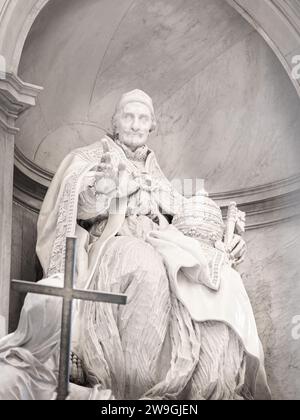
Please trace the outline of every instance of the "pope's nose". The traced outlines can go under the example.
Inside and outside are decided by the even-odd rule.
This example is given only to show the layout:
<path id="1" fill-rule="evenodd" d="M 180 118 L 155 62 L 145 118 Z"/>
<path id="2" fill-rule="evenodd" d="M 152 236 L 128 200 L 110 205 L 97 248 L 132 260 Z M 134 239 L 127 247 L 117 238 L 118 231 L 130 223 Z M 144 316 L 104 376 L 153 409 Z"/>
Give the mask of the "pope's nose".
<path id="1" fill-rule="evenodd" d="M 139 131 L 139 123 L 137 119 L 135 119 L 132 124 L 132 130 L 136 132 Z"/>

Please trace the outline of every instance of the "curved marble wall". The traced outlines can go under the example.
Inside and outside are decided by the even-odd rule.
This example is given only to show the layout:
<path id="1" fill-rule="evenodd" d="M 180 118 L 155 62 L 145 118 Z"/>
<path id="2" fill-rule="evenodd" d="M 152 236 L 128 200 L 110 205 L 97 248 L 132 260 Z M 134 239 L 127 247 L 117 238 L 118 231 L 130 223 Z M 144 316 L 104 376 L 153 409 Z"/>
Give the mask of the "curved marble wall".
<path id="1" fill-rule="evenodd" d="M 84 0 L 51 0 L 33 26 L 24 48 L 19 73 L 23 80 L 44 86 L 44 92 L 39 96 L 38 105 L 19 119 L 20 133 L 17 138 L 19 163 L 26 164 L 35 179 L 47 186 L 51 176 L 66 153 L 76 147 L 96 141 L 110 126 L 110 118 L 115 103 L 122 91 L 138 87 L 152 94 L 160 123 L 157 132 L 151 140 L 151 145 L 157 153 L 162 167 L 169 177 L 197 177 L 207 179 L 207 189 L 225 202 L 235 193 L 242 203 L 249 201 L 248 220 L 253 212 L 261 216 L 260 225 L 263 229 L 247 231 L 246 236 L 249 250 L 247 260 L 240 269 L 252 302 L 266 354 L 267 372 L 275 399 L 300 398 L 299 370 L 300 366 L 299 342 L 293 339 L 291 333 L 293 316 L 299 315 L 299 281 L 300 269 L 298 258 L 300 244 L 299 223 L 293 220 L 273 226 L 275 209 L 287 207 L 286 193 L 296 188 L 299 176 L 300 143 L 298 137 L 300 125 L 299 99 L 287 75 L 272 51 L 248 23 L 223 0 Z M 13 259 L 14 277 L 32 279 L 35 268 L 27 246 L 18 246 L 26 236 L 30 224 L 32 253 L 35 240 L 36 215 L 16 204 L 14 208 Z M 265 202 L 261 199 L 267 195 L 269 201 L 274 195 L 273 212 L 264 213 Z M 41 195 L 38 191 L 31 191 L 28 183 L 30 200 Z M 12 304 L 11 317 L 16 322 L 16 312 Z M 15 179 L 21 181 L 22 175 L 17 170 Z M 292 176 L 292 182 L 285 181 Z"/>
<path id="2" fill-rule="evenodd" d="M 145 0 L 115 2 L 107 1 L 53 0 L 43 11 L 33 26 L 24 48 L 19 74 L 24 80 L 44 86 L 44 91 L 39 97 L 39 104 L 19 120 L 21 131 L 17 139 L 17 147 L 27 159 L 50 173 L 55 171 L 59 163 L 68 151 L 83 144 L 91 143 L 100 138 L 105 131 L 110 129 L 110 118 L 117 100 L 122 92 L 137 87 L 144 89 L 153 96 L 160 125 L 151 142 L 167 175 L 171 178 L 206 178 L 208 190 L 215 193 L 255 186 L 287 178 L 298 173 L 300 150 L 298 135 L 300 127 L 300 104 L 291 82 L 273 53 L 257 33 L 224 0 L 169 0 L 149 2 Z"/>

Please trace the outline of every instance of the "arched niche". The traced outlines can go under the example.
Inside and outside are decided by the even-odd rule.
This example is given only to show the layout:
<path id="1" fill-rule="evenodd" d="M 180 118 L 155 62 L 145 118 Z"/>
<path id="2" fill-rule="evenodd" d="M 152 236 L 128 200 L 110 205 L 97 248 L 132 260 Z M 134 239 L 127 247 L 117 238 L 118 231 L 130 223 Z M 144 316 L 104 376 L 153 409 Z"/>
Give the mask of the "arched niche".
<path id="1" fill-rule="evenodd" d="M 155 2 L 151 4 L 141 1 L 123 1 L 119 7 L 108 1 L 60 1 L 52 0 L 40 13 L 31 30 L 26 42 L 18 69 L 21 77 L 44 87 L 44 91 L 39 96 L 39 104 L 19 120 L 21 131 L 16 140 L 16 167 L 37 184 L 32 188 L 42 195 L 59 163 L 69 151 L 86 143 L 92 143 L 110 129 L 110 117 L 116 102 L 123 91 L 137 87 L 143 88 L 152 95 L 160 123 L 158 131 L 150 144 L 160 156 L 161 163 L 169 178 L 205 178 L 209 192 L 223 205 L 233 198 L 247 210 L 258 215 L 267 208 L 272 212 L 278 205 L 272 198 L 297 190 L 299 182 L 298 165 L 299 158 L 298 125 L 299 102 L 293 87 L 276 57 L 257 33 L 235 10 L 222 0 L 200 0 Z M 258 217 L 252 221 L 254 226 L 261 222 Z M 230 2 L 235 8 L 238 2 Z M 277 215 L 276 220 L 285 216 Z"/>
<path id="2" fill-rule="evenodd" d="M 18 233 L 27 238 L 36 222 L 33 212 L 23 213 L 24 206 L 36 212 L 54 171 L 65 153 L 72 148 L 97 139 L 108 129 L 113 105 L 122 91 L 136 87 L 144 88 L 153 96 L 161 124 L 152 144 L 158 155 L 163 168 L 169 177 L 208 177 L 209 188 L 222 205 L 234 198 L 248 213 L 248 224 L 253 230 L 247 233 L 249 257 L 242 271 L 246 286 L 252 301 L 266 353 L 267 369 L 272 389 L 277 397 L 292 398 L 297 396 L 299 382 L 296 369 L 300 364 L 296 342 L 291 339 L 290 324 L 297 307 L 300 294 L 298 278 L 297 252 L 299 244 L 296 222 L 299 184 L 297 169 L 298 151 L 297 135 L 299 102 L 290 80 L 282 68 L 281 63 L 290 76 L 288 57 L 298 49 L 293 25 L 276 6 L 277 2 L 263 1 L 264 7 L 251 7 L 256 2 L 230 1 L 231 5 L 254 25 L 249 26 L 236 11 L 221 0 L 122 2 L 122 10 L 112 9 L 111 1 L 63 1 L 51 0 L 49 4 L 31 2 L 31 9 L 27 9 L 15 49 L 11 49 L 9 66 L 27 81 L 42 85 L 45 89 L 39 97 L 38 106 L 19 119 L 21 131 L 17 138 L 15 192 L 19 225 Z M 275 40 L 267 23 L 270 16 L 279 18 L 283 43 Z M 33 248 L 24 245 L 22 261 L 32 258 Z M 62 63 L 78 65 L 67 78 Z M 134 64 L 142 51 L 144 61 L 138 71 Z M 99 3 L 108 14 L 97 21 Z M 253 30 L 254 26 L 272 48 L 270 50 L 261 37 Z M 78 31 L 84 22 L 88 23 L 88 31 Z M 19 253 L 19 241 L 15 238 L 15 255 Z M 151 12 L 144 21 L 140 17 L 150 8 Z M 283 156 L 287 157 L 289 164 L 280 165 Z M 60 14 L 55 13 L 56 4 L 61 4 Z M 136 28 L 146 28 L 149 32 L 135 32 Z M 250 161 L 252 149 L 258 160 Z M 200 23 L 207 32 L 197 32 Z M 182 145 L 180 160 L 176 153 Z M 163 48 L 169 54 L 157 54 Z M 118 62 L 122 62 L 123 70 L 117 67 Z M 201 122 L 202 136 L 197 130 Z M 180 31 L 180 37 L 176 40 L 176 31 Z M 222 153 L 220 161 L 213 160 Z M 62 147 L 66 139 L 67 149 Z"/>
<path id="3" fill-rule="evenodd" d="M 300 80 L 292 79 L 292 59 L 294 55 L 300 54 L 300 21 L 299 17 L 300 7 L 297 2 L 290 0 L 283 2 L 276 0 L 222 0 L 220 4 L 227 2 L 255 28 L 271 48 L 287 72 L 299 94 Z M 0 51 L 5 57 L 8 71 L 16 74 L 19 70 L 20 60 L 25 42 L 33 25 L 48 4 L 53 1 L 47 0 L 29 0 L 25 3 L 18 0 L 1 0 L 0 5 Z M 280 182 L 263 184 L 258 195 L 251 190 L 232 190 L 226 191 L 222 188 L 216 190 L 215 198 L 219 199 L 220 203 L 224 203 L 231 198 L 237 199 L 240 204 L 263 200 L 267 197 L 270 197 L 269 190 L 274 192 L 273 196 L 278 196 L 284 192 L 288 193 L 298 187 L 298 177 L 289 177 Z M 53 174 L 24 157 L 16 147 L 16 166 L 25 174 L 29 175 L 29 179 L 37 181 L 37 185 L 30 187 L 36 191 L 27 200 L 28 206 L 37 210 L 40 205 L 41 198 Z M 22 201 L 25 197 L 19 190 L 18 199 Z M 239 198 L 242 194 L 245 199 L 240 202 Z M 134 7 L 136 0 L 129 4 Z M 123 2 L 125 9 L 127 3 Z M 22 186 L 22 190 L 27 189 Z M 101 5 L 102 1 L 97 2 Z"/>
<path id="4" fill-rule="evenodd" d="M 293 54 L 299 54 L 300 38 L 299 4 L 293 0 L 287 0 L 283 2 L 279 0 L 224 0 L 239 12 L 245 19 L 249 21 L 262 36 L 273 50 L 291 77 L 291 58 Z M 28 0 L 25 2 L 18 0 L 1 0 L 0 5 L 0 51 L 5 56 L 8 66 L 10 72 L 17 74 L 22 51 L 29 32 L 33 24 L 41 12 L 51 0 Z M 299 94 L 300 91 L 299 86 L 299 81 L 292 80 Z"/>

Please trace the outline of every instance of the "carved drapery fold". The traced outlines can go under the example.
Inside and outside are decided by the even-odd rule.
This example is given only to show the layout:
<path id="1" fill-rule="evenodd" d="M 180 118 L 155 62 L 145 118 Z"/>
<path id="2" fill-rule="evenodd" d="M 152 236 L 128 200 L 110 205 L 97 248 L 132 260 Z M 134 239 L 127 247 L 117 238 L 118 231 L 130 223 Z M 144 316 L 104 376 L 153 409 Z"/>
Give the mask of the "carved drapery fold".
<path id="1" fill-rule="evenodd" d="M 0 5 L 0 52 L 6 59 L 6 65 L 9 72 L 4 80 L 0 78 L 0 110 L 1 158 L 4 162 L 1 166 L 1 181 L 3 188 L 1 195 L 6 197 L 5 206 L 2 210 L 3 214 L 11 215 L 10 191 L 12 187 L 7 177 L 12 177 L 11 153 L 15 153 L 15 177 L 14 200 L 33 211 L 38 212 L 46 191 L 53 175 L 22 155 L 22 151 L 14 149 L 14 136 L 17 131 L 15 122 L 19 115 L 29 107 L 33 105 L 40 88 L 24 83 L 14 75 L 18 70 L 22 50 L 31 27 L 38 16 L 47 4 L 49 0 L 28 0 L 25 5 L 23 0 L 1 0 Z M 253 25 L 273 50 L 292 79 L 292 57 L 300 54 L 300 5 L 292 0 L 228 0 L 226 1 Z M 230 191 L 211 195 L 224 208 L 232 200 L 236 201 L 241 209 L 247 213 L 248 229 L 263 227 L 299 216 L 300 188 L 300 174 L 285 180 L 238 191 Z M 1 227 L 1 249 L 8 249 L 10 225 Z M 300 79 L 292 81 L 300 96 Z M 3 251 L 0 251 L 0 261 L 3 261 Z M 5 272 L 8 272 L 9 263 L 7 260 Z"/>

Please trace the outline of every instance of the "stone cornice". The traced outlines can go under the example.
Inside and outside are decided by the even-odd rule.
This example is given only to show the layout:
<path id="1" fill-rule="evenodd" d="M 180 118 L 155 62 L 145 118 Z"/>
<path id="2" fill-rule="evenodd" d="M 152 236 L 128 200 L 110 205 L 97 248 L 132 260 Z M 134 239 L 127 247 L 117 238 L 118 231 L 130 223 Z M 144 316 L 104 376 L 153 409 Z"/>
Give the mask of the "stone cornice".
<path id="1" fill-rule="evenodd" d="M 232 201 L 237 202 L 239 209 L 247 213 L 247 229 L 254 229 L 268 226 L 298 217 L 300 217 L 300 174 L 288 179 L 255 187 L 247 188 L 240 190 L 226 192 L 224 193 L 212 194 L 211 197 L 221 206 L 224 218 L 226 218 L 226 211 L 228 204 Z M 38 213 L 47 190 L 46 186 L 40 184 L 27 176 L 15 166 L 14 183 L 14 201 L 33 212 Z"/>
<path id="2" fill-rule="evenodd" d="M 15 127 L 14 126 L 15 117 L 13 116 L 9 116 L 9 114 L 1 109 L 1 103 L 0 105 L 0 126 L 4 131 L 5 132 L 9 134 L 14 134 L 18 133 L 19 130 Z"/>
<path id="3" fill-rule="evenodd" d="M 15 166 L 14 171 L 14 202 L 18 203 L 24 207 L 34 212 L 39 213 L 42 203 L 47 191 L 46 187 L 40 184 L 24 174 Z"/>
<path id="4" fill-rule="evenodd" d="M 2 3 L 1 7 L 0 8 L 0 22 L 2 21 L 6 11 L 9 5 L 9 0 L 3 0 Z"/>
<path id="5" fill-rule="evenodd" d="M 292 56 L 300 54 L 300 3 L 293 0 L 227 0 L 261 35 L 273 50 L 281 62 L 291 78 L 292 68 Z M 248 221 L 248 229 L 271 225 L 286 220 L 290 220 L 299 215 L 300 174 L 288 179 L 249 188 L 212 194 L 213 197 L 224 210 L 230 201 L 236 201 L 240 208 L 247 213 Z M 53 175 L 49 172 L 44 170 L 28 159 L 17 149 L 15 155 L 16 168 L 21 171 L 15 181 L 15 200 L 34 211 L 38 212 L 45 193 Z M 4 109 L 0 109 L 0 124 L 13 133 L 15 129 L 11 123 L 14 118 L 35 103 L 36 95 L 41 88 L 23 83 L 19 79 L 9 75 L 6 81 L 0 81 L 1 102 L 7 101 Z M 8 62 L 8 68 L 12 68 L 12 63 L 17 69 L 21 48 L 26 38 L 26 34 L 35 18 L 48 0 L 32 0 L 34 13 L 28 19 L 28 24 L 22 23 L 22 36 L 19 36 L 15 49 L 7 57 L 13 57 L 12 62 Z M 292 80 L 299 95 L 300 97 L 300 80 Z M 21 6 L 21 2 L 15 0 L 16 8 Z"/>
<path id="6" fill-rule="evenodd" d="M 0 125 L 5 131 L 11 134 L 15 134 L 18 130 L 15 126 L 15 120 L 30 107 L 36 105 L 36 99 L 42 88 L 40 87 L 23 82 L 19 77 L 11 73 L 6 73 L 4 78 L 0 78 Z"/>
<path id="7" fill-rule="evenodd" d="M 272 2 L 281 12 L 285 17 L 289 23 L 294 29 L 300 40 L 300 2 L 296 3 L 298 2 L 287 0 L 272 0 Z"/>
<path id="8" fill-rule="evenodd" d="M 258 202 L 262 202 L 267 199 L 278 197 L 300 190 L 300 174 L 297 174 L 288 178 L 280 180 L 265 184 L 239 189 L 217 193 L 212 193 L 211 198 L 218 202 L 222 206 L 226 205 L 229 201 L 236 201 L 238 205 L 245 205 L 248 203 Z"/>
<path id="9" fill-rule="evenodd" d="M 0 108 L 4 114 L 8 117 L 14 117 L 16 118 L 30 107 L 36 105 L 36 99 L 38 95 L 44 88 L 38 86 L 29 84 L 24 82 L 17 76 L 11 73 L 6 73 L 5 78 L 0 78 Z"/>
<path id="10" fill-rule="evenodd" d="M 282 222 L 291 220 L 295 218 L 300 218 L 300 188 L 292 189 L 287 193 L 275 196 L 269 196 L 260 200 L 250 200 L 247 202 L 240 201 L 238 205 L 239 209 L 246 213 L 247 220 L 246 229 L 249 230 L 271 226 Z M 226 218 L 227 207 L 223 205 L 222 208 L 223 217 Z"/>
<path id="11" fill-rule="evenodd" d="M 54 175 L 52 172 L 48 171 L 37 165 L 33 161 L 29 159 L 21 152 L 17 146 L 15 146 L 15 166 L 24 174 L 35 182 L 47 188 L 49 186 L 52 179 Z"/>

